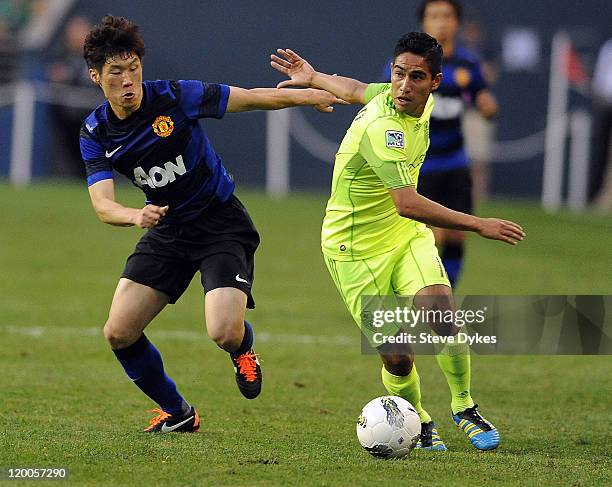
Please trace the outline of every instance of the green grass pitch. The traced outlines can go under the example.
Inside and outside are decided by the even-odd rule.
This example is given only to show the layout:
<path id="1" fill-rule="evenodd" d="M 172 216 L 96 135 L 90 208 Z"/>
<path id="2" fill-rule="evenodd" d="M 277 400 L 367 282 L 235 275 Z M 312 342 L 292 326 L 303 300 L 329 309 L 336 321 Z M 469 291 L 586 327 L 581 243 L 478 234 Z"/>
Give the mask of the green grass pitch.
<path id="1" fill-rule="evenodd" d="M 264 366 L 264 389 L 261 398 L 250 402 L 238 395 L 229 358 L 204 336 L 202 292 L 197 278 L 177 305 L 168 307 L 148 329 L 179 389 L 202 413 L 202 431 L 195 435 L 151 435 L 140 434 L 149 417 L 145 410 L 155 406 L 128 381 L 100 334 L 118 276 L 141 231 L 106 226 L 96 220 L 84 185 L 46 184 L 19 191 L 0 184 L 1 229 L 0 234 L 0 467 L 64 467 L 70 470 L 68 483 L 76 485 L 311 485 L 577 485 L 612 485 L 612 357 L 474 357 L 473 362 L 473 394 L 484 414 L 500 428 L 503 443 L 496 452 L 476 452 L 449 419 L 449 390 L 432 357 L 419 357 L 424 406 L 431 412 L 450 451 L 441 453 L 415 451 L 407 461 L 383 461 L 370 457 L 357 443 L 354 424 L 363 404 L 384 392 L 379 378 L 380 366 L 377 357 L 361 356 L 357 330 L 327 274 L 319 250 L 318 236 L 326 195 L 299 194 L 281 202 L 255 192 L 239 192 L 260 230 L 263 241 L 257 256 L 255 289 L 257 309 L 248 315 L 257 328 L 256 347 Z M 543 214 L 535 205 L 494 203 L 480 207 L 479 214 L 512 218 L 524 225 L 529 238 L 516 248 L 470 236 L 464 278 L 458 291 L 464 294 L 612 294 L 612 228 L 609 217 Z M 133 188 L 120 188 L 119 200 L 135 206 L 143 201 Z M 4 485 L 21 485 L 15 481 L 0 481 Z"/>

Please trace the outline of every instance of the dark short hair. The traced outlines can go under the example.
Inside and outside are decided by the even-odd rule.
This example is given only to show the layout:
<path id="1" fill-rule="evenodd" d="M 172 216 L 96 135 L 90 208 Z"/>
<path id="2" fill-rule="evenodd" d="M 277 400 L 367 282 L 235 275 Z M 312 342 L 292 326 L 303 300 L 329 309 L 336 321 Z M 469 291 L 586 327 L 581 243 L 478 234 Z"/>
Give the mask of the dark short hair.
<path id="1" fill-rule="evenodd" d="M 107 59 L 119 55 L 135 54 L 141 60 L 145 53 L 145 47 L 144 42 L 139 33 L 139 26 L 133 22 L 123 17 L 116 17 L 111 15 L 107 15 L 102 18 L 101 22 L 92 29 L 87 36 L 84 43 L 84 57 L 88 67 L 95 69 L 100 72 Z"/>
<path id="2" fill-rule="evenodd" d="M 420 21 L 423 22 L 425 14 L 426 9 L 429 4 L 439 2 L 444 2 L 450 5 L 454 9 L 456 18 L 460 23 L 462 20 L 462 16 L 463 14 L 461 5 L 458 1 L 454 0 L 424 0 L 420 5 L 417 11 L 417 15 Z"/>
<path id="3" fill-rule="evenodd" d="M 409 52 L 424 57 L 430 69 L 432 77 L 441 72 L 442 59 L 443 53 L 442 48 L 435 38 L 423 32 L 411 32 L 401 37 L 397 43 L 394 50 L 393 61 L 402 53 Z"/>

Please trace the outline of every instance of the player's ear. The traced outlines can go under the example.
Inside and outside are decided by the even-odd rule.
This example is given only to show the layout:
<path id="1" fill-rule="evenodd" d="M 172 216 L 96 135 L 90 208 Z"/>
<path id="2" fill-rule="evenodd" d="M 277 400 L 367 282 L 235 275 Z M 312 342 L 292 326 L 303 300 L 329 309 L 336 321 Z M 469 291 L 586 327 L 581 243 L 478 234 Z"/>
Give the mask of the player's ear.
<path id="1" fill-rule="evenodd" d="M 90 68 L 88 69 L 90 78 L 94 84 L 100 86 L 100 75 L 96 69 Z"/>
<path id="2" fill-rule="evenodd" d="M 438 73 L 433 77 L 432 87 L 431 91 L 434 91 L 438 89 L 442 80 L 443 75 L 441 74 L 443 73 Z"/>

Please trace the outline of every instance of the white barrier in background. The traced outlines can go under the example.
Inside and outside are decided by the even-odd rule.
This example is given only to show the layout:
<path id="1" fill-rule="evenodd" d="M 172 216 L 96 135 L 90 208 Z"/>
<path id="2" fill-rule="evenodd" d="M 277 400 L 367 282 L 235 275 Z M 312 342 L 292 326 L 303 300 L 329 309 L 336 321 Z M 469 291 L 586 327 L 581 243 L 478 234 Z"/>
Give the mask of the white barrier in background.
<path id="1" fill-rule="evenodd" d="M 575 211 L 582 211 L 587 207 L 588 191 L 589 162 L 590 152 L 591 122 L 590 115 L 584 110 L 580 110 L 572 113 L 570 119 L 570 131 L 571 135 L 569 177 L 568 186 L 568 204 L 569 208 Z"/>
<path id="2" fill-rule="evenodd" d="M 575 210 L 584 209 L 587 205 L 587 189 L 589 162 L 590 124 L 590 116 L 585 110 L 580 110 L 568 114 L 564 113 L 556 117 L 545 130 L 514 140 L 494 141 L 491 160 L 492 164 L 511 163 L 532 158 L 541 154 L 545 154 L 545 168 L 542 199 L 543 207 L 549 210 L 558 210 L 562 203 L 562 193 L 568 118 L 570 122 L 570 171 L 568 183 L 568 205 Z M 340 141 L 333 141 L 324 137 L 310 124 L 299 108 L 267 112 L 267 130 L 266 187 L 269 194 L 279 198 L 290 193 L 290 143 L 292 138 L 312 156 L 332 165 Z M 555 140 L 555 145 L 549 148 L 550 140 Z"/>
<path id="3" fill-rule="evenodd" d="M 267 112 L 266 148 L 267 152 L 266 163 L 266 189 L 267 193 L 275 197 L 282 197 L 288 195 L 290 188 L 290 176 L 289 172 L 290 168 L 290 139 L 289 132 L 291 124 L 291 113 L 290 108 L 272 112 Z"/>
<path id="4" fill-rule="evenodd" d="M 34 138 L 36 102 L 61 105 L 75 108 L 92 109 L 103 100 L 92 96 L 92 89 L 62 85 L 54 83 L 36 82 L 26 80 L 0 87 L 0 107 L 13 105 L 13 113 L 9 173 L 9 178 L 12 184 L 22 186 L 30 183 L 32 175 L 32 151 Z"/>
<path id="5" fill-rule="evenodd" d="M 34 88 L 31 83 L 24 81 L 16 84 L 14 90 L 14 100 L 13 119 L 11 147 L 11 160 L 9 177 L 12 184 L 19 186 L 28 185 L 31 179 L 33 135 L 34 128 L 35 106 L 36 96 Z"/>
<path id="6" fill-rule="evenodd" d="M 564 149 L 569 119 L 571 144 L 568 201 L 570 208 L 580 210 L 586 207 L 587 195 L 590 119 L 587 112 L 579 111 L 574 113 L 549 116 L 550 122 L 545 130 L 515 140 L 494 142 L 492 163 L 509 163 L 531 158 L 545 152 L 545 170 L 542 199 L 544 208 L 552 210 L 560 208 L 564 166 Z M 91 90 L 39 82 L 20 82 L 3 88 L 0 92 L 0 107 L 14 104 L 10 170 L 10 181 L 16 185 L 28 185 L 31 179 L 35 112 L 36 101 L 81 108 L 93 108 L 97 101 L 92 99 Z M 276 197 L 286 196 L 290 191 L 290 150 L 291 138 L 296 141 L 313 156 L 332 165 L 339 142 L 327 139 L 314 128 L 298 108 L 267 112 L 266 156 L 266 191 Z"/>
<path id="7" fill-rule="evenodd" d="M 546 210 L 555 211 L 559 209 L 562 203 L 563 171 L 565 156 L 565 144 L 567 133 L 567 114 L 569 82 L 566 75 L 568 58 L 567 54 L 571 47 L 569 36 L 563 32 L 559 32 L 554 35 L 552 42 L 547 121 L 542 194 L 542 205 Z"/>

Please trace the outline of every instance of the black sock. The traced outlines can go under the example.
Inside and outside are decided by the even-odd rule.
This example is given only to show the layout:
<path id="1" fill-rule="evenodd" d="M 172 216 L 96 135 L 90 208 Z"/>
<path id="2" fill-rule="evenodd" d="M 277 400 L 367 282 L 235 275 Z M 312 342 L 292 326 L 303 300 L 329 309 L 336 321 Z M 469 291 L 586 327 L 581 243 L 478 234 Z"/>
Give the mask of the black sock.
<path id="1" fill-rule="evenodd" d="M 454 287 L 460 276 L 462 268 L 464 251 L 464 246 L 462 242 L 448 242 L 444 244 L 442 252 L 442 260 L 450 282 L 452 287 Z"/>
<path id="2" fill-rule="evenodd" d="M 252 327 L 250 323 L 245 320 L 244 323 L 245 330 L 242 342 L 238 349 L 231 353 L 232 356 L 236 357 L 240 355 L 249 351 L 253 346 L 254 339 L 254 335 Z"/>

